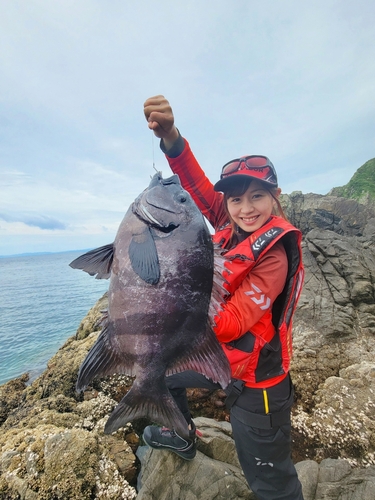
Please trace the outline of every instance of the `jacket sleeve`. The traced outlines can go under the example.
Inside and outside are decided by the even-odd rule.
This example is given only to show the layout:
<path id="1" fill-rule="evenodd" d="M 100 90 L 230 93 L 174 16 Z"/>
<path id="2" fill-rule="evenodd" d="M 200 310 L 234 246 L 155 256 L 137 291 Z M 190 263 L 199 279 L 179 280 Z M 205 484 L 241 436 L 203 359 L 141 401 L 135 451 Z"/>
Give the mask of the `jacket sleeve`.
<path id="1" fill-rule="evenodd" d="M 248 331 L 256 335 L 262 335 L 269 324 L 269 319 L 274 301 L 282 291 L 284 287 L 287 275 L 288 263 L 286 254 L 283 246 L 280 242 L 275 244 L 273 248 L 269 250 L 245 278 L 240 285 L 230 297 L 227 301 L 222 312 L 215 318 L 216 326 L 214 329 L 217 337 L 220 342 L 229 342 L 238 338 Z M 264 320 L 264 326 L 262 322 L 262 317 Z M 253 329 L 256 324 L 256 330 Z"/>
<path id="2" fill-rule="evenodd" d="M 184 146 L 181 153 L 181 141 L 178 145 L 179 147 L 176 151 L 179 156 L 169 156 L 173 151 L 164 151 L 172 171 L 179 176 L 182 185 L 190 194 L 200 210 L 210 223 L 215 229 L 223 225 L 228 221 L 228 217 L 223 207 L 223 194 L 214 191 L 213 185 L 207 177 L 194 156 L 186 139 L 180 138 L 183 142 Z"/>

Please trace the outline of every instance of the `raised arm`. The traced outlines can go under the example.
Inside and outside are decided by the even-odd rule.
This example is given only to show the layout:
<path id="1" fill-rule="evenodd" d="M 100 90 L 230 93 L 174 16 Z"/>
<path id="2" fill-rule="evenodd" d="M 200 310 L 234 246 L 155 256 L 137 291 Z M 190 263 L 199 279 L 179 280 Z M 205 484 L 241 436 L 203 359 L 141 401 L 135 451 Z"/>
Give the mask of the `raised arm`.
<path id="1" fill-rule="evenodd" d="M 222 203 L 223 195 L 214 191 L 212 183 L 208 178 L 200 166 L 192 152 L 187 141 L 181 137 L 174 123 L 174 117 L 172 109 L 168 101 L 161 94 L 147 99 L 144 104 L 144 113 L 149 127 L 157 137 L 161 138 L 161 149 L 165 153 L 171 169 L 175 173 L 179 175 L 182 186 L 190 193 L 202 213 L 209 221 L 215 229 L 224 224 L 227 220 L 227 216 Z"/>

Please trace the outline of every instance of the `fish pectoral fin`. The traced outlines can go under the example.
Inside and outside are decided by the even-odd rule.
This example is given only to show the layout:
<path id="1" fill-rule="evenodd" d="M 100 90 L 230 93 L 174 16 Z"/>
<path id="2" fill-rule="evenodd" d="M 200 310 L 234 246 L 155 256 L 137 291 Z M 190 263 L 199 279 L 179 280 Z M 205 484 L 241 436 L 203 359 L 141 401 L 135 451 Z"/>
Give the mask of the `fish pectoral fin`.
<path id="1" fill-rule="evenodd" d="M 108 324 L 101 333 L 93 346 L 88 353 L 79 370 L 76 386 L 76 391 L 83 391 L 93 379 L 95 377 L 101 377 L 116 374 L 123 374 L 133 376 L 134 363 L 126 358 L 123 354 L 120 356 L 115 348 L 111 344 L 111 333 L 112 325 Z"/>
<path id="2" fill-rule="evenodd" d="M 128 252 L 131 264 L 134 271 L 142 280 L 152 285 L 156 285 L 160 278 L 160 269 L 158 256 L 155 242 L 149 227 L 145 224 L 142 231 L 134 235 L 133 233 Z"/>
<path id="3" fill-rule="evenodd" d="M 105 426 L 104 431 L 107 434 L 114 432 L 127 423 L 139 418 L 148 418 L 153 422 L 175 430 L 181 436 L 185 438 L 189 438 L 189 432 L 187 422 L 178 407 L 166 386 L 164 376 L 162 379 L 149 381 L 145 383 L 138 384 L 136 378 L 131 389 L 124 397 L 111 414 Z"/>
<path id="4" fill-rule="evenodd" d="M 113 259 L 114 249 L 114 245 L 112 243 L 90 251 L 80 256 L 71 262 L 69 266 L 76 269 L 81 269 L 97 279 L 108 279 L 110 276 Z"/>

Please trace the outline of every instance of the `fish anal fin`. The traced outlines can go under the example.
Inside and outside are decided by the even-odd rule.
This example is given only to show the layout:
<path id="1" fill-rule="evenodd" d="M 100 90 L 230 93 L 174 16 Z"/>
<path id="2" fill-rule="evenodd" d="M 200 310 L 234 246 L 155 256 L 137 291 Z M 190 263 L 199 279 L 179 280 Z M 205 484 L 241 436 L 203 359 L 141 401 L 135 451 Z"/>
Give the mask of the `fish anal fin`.
<path id="1" fill-rule="evenodd" d="M 134 364 L 131 359 L 123 355 L 119 356 L 116 350 L 112 345 L 111 341 L 112 325 L 109 323 L 102 331 L 95 343 L 88 353 L 80 367 L 76 384 L 76 390 L 80 391 L 84 390 L 94 377 L 101 377 L 116 374 L 122 374 L 134 376 Z"/>
<path id="2" fill-rule="evenodd" d="M 188 370 L 192 370 L 201 374 L 216 383 L 219 383 L 223 389 L 227 387 L 231 379 L 231 371 L 229 362 L 214 333 L 208 324 L 202 341 L 198 340 L 191 353 L 175 362 L 171 368 L 166 372 L 166 376 Z"/>
<path id="3" fill-rule="evenodd" d="M 104 432 L 107 434 L 114 432 L 127 423 L 139 418 L 147 418 L 156 423 L 174 430 L 181 436 L 185 438 L 189 438 L 188 424 L 175 402 L 166 385 L 164 377 L 162 379 L 150 381 L 148 384 L 138 384 L 136 378 L 132 387 L 112 412 L 105 426 Z"/>
<path id="4" fill-rule="evenodd" d="M 81 269 L 97 279 L 107 279 L 110 277 L 114 251 L 114 245 L 112 243 L 90 251 L 80 256 L 72 261 L 69 266 L 75 269 Z"/>
<path id="5" fill-rule="evenodd" d="M 132 267 L 135 273 L 144 281 L 152 285 L 156 285 L 160 278 L 160 267 L 155 242 L 151 232 L 148 226 L 144 225 L 143 230 L 133 235 L 129 247 L 129 256 Z"/>

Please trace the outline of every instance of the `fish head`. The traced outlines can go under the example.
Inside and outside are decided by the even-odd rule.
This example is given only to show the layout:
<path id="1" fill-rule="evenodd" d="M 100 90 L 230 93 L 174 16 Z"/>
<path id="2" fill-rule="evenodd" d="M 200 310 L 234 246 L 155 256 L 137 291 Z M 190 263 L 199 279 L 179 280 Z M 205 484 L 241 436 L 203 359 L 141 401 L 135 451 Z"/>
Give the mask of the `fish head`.
<path id="1" fill-rule="evenodd" d="M 164 179 L 159 171 L 153 177 L 147 189 L 140 194 L 134 202 L 132 207 L 133 213 L 147 224 L 162 231 L 170 232 L 180 226 L 182 222 L 186 223 L 193 214 L 195 215 L 198 210 L 189 193 L 182 188 L 178 175 L 174 175 L 168 178 Z"/>

